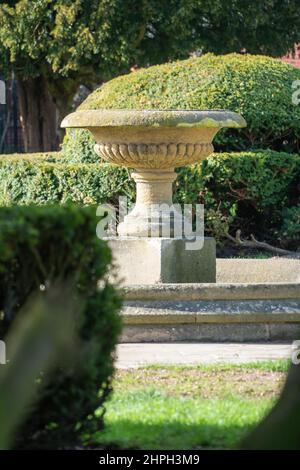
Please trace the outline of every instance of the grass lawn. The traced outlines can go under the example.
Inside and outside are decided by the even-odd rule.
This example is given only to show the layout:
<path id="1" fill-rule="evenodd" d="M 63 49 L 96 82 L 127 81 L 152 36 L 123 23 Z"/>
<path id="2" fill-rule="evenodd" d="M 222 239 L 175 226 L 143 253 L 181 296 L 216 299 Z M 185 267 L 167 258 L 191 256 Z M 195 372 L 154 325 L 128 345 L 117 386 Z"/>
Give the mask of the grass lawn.
<path id="1" fill-rule="evenodd" d="M 260 363 L 242 365 L 186 366 L 156 366 L 134 369 L 118 370 L 115 377 L 113 394 L 107 404 L 106 425 L 105 430 L 96 434 L 93 440 L 97 445 L 112 447 L 116 446 L 125 449 L 172 449 L 231 448 L 236 447 L 243 436 L 263 418 L 275 401 L 283 384 L 288 366 L 287 361 L 272 361 Z"/>

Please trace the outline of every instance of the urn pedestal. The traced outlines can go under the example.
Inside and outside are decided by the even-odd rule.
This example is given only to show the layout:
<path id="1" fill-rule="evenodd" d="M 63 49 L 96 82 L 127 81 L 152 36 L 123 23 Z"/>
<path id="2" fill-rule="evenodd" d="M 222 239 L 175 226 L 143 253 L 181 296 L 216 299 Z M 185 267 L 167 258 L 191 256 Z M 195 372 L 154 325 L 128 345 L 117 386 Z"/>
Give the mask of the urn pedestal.
<path id="1" fill-rule="evenodd" d="M 115 238 L 108 238 L 107 240 L 113 252 L 116 263 L 119 267 L 120 279 L 123 285 L 135 285 L 139 284 L 148 285 L 163 283 L 216 283 L 216 245 L 213 237 L 198 238 L 200 248 L 193 250 L 188 249 L 198 240 L 189 241 L 177 238 L 161 238 L 157 237 L 147 238 L 135 237 L 137 238 L 119 237 Z"/>

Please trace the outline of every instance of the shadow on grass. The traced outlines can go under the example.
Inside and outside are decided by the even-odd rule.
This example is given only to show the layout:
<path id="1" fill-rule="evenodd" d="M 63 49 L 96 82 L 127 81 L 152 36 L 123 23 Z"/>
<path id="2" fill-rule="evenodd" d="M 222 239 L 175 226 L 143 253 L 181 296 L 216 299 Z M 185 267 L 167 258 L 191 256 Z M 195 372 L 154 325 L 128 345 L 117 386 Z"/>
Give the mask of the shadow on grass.
<path id="1" fill-rule="evenodd" d="M 134 449 L 151 450 L 155 449 L 174 450 L 207 449 L 223 449 L 236 448 L 243 437 L 251 430 L 252 426 L 216 425 L 200 424 L 185 424 L 179 421 L 169 421 L 159 424 L 148 424 L 141 422 L 132 422 L 128 420 L 120 420 L 107 426 L 105 430 L 96 434 L 92 441 L 93 445 L 99 445 L 108 448 Z"/>
<path id="2" fill-rule="evenodd" d="M 219 398 L 204 398 L 196 394 L 192 396 L 183 394 L 179 395 L 171 395 L 160 389 L 147 387 L 141 390 L 126 390 L 124 385 L 124 391 L 115 391 L 112 397 L 107 404 L 107 410 L 104 421 L 105 429 L 93 435 L 92 443 L 102 446 L 117 446 L 123 449 L 169 449 L 184 450 L 202 448 L 215 448 L 224 449 L 237 447 L 242 438 L 266 415 L 272 405 L 272 400 L 267 398 L 251 399 L 235 395 Z"/>

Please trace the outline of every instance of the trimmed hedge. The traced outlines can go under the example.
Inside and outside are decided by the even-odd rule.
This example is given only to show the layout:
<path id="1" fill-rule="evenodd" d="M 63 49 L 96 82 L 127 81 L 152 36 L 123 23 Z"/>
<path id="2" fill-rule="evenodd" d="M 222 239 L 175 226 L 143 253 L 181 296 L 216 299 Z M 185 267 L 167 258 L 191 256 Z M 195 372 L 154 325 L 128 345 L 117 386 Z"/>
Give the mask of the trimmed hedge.
<path id="1" fill-rule="evenodd" d="M 89 165 L 40 162 L 29 160 L 4 160 L 0 159 L 0 205 L 21 204 L 38 204 L 74 202 L 84 204 L 94 204 L 109 201 L 114 202 L 116 196 L 120 193 L 133 196 L 134 184 L 130 179 L 129 170 L 107 164 L 93 164 Z"/>
<path id="2" fill-rule="evenodd" d="M 221 238 L 225 231 L 234 232 L 238 229 L 242 229 L 244 235 L 248 236 L 253 233 L 260 238 L 275 242 L 280 241 L 287 245 L 293 240 L 278 235 L 279 231 L 282 235 L 282 225 L 287 216 L 286 209 L 297 206 L 300 201 L 300 156 L 296 154 L 279 153 L 271 151 L 259 151 L 253 152 L 233 153 L 214 155 L 203 162 L 201 170 L 202 179 L 196 175 L 194 179 L 195 187 L 192 194 L 198 193 L 198 199 L 205 204 L 208 229 L 217 239 Z M 193 167 L 180 170 L 180 175 L 184 176 L 184 184 L 181 178 L 178 184 L 179 200 L 183 200 L 185 194 L 189 193 L 187 188 L 191 188 L 190 177 L 194 172 Z M 299 237 L 297 243 L 295 238 L 293 247 L 299 247 Z M 202 182 L 202 188 L 198 186 Z"/>
<path id="3" fill-rule="evenodd" d="M 80 163 L 99 163 L 101 159 L 94 151 L 95 140 L 90 132 L 82 129 L 67 129 L 62 145 L 61 158 L 63 162 L 71 164 Z"/>
<path id="4" fill-rule="evenodd" d="M 226 230 L 234 231 L 241 227 L 245 236 L 252 232 L 261 237 L 271 241 L 280 240 L 284 243 L 281 227 L 285 216 L 283 212 L 288 208 L 296 207 L 299 203 L 300 156 L 296 154 L 279 153 L 272 151 L 259 151 L 255 152 L 225 153 L 212 155 L 202 163 L 179 169 L 178 178 L 175 184 L 175 201 L 182 203 L 205 203 L 206 231 L 220 240 Z M 117 204 L 119 195 L 127 195 L 131 201 L 135 196 L 135 186 L 127 169 L 107 164 L 81 164 L 71 165 L 63 163 L 34 163 L 30 161 L 0 161 L 0 204 L 20 204 L 56 202 L 64 203 L 70 201 L 85 204 L 107 203 Z M 295 243 L 293 236 L 290 241 Z"/>
<path id="5" fill-rule="evenodd" d="M 289 208 L 285 208 L 282 213 L 283 217 L 283 221 L 279 235 L 281 239 L 283 244 L 292 243 L 299 249 L 300 243 L 300 204 Z"/>
<path id="6" fill-rule="evenodd" d="M 0 161 L 11 161 L 20 160 L 24 161 L 41 162 L 56 162 L 62 157 L 61 152 L 56 152 L 52 151 L 54 152 L 46 152 L 28 153 L 24 153 L 4 154 L 0 154 Z"/>
<path id="7" fill-rule="evenodd" d="M 105 242 L 96 238 L 96 224 L 95 207 L 64 206 L 17 206 L 0 208 L 0 308 L 2 315 L 0 322 L 0 338 L 4 337 L 21 308 L 33 292 L 40 290 L 40 286 L 52 286 L 58 279 L 62 281 L 71 279 L 75 286 L 75 295 L 85 301 L 81 319 L 74 313 L 74 324 L 79 335 L 78 352 L 78 366 L 75 371 L 73 366 L 58 367 L 50 375 L 38 401 L 22 429 L 17 446 L 31 448 L 73 446 L 80 442 L 83 435 L 86 439 L 89 434 L 101 428 L 105 401 L 111 389 L 111 379 L 113 371 L 113 353 L 120 329 L 120 319 L 118 315 L 120 300 L 114 287 L 105 280 L 111 261 L 111 253 Z M 98 285 L 99 278 L 103 281 L 100 289 Z M 94 413 L 98 409 L 99 416 L 95 418 Z"/>
<path id="8" fill-rule="evenodd" d="M 89 95 L 78 109 L 86 109 L 112 108 L 121 109 L 227 109 L 241 113 L 249 125 L 244 129 L 222 130 L 215 139 L 216 149 L 225 151 L 270 148 L 279 151 L 297 152 L 299 148 L 300 128 L 300 107 L 292 103 L 293 82 L 300 79 L 300 70 L 271 57 L 235 54 L 221 55 L 207 54 L 200 57 L 195 57 L 185 60 L 142 69 L 109 81 Z M 93 150 L 94 142 L 87 130 L 74 140 L 66 138 L 62 148 L 63 154 L 72 161 L 93 161 L 97 158 Z"/>

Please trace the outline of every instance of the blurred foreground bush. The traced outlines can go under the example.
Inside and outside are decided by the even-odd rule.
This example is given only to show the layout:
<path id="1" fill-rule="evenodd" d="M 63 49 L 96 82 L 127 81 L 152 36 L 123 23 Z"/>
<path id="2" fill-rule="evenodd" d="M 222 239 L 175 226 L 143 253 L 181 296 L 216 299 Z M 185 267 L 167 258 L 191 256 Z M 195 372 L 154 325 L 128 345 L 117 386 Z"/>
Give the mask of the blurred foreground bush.
<path id="1" fill-rule="evenodd" d="M 111 253 L 105 242 L 96 238 L 96 220 L 94 207 L 68 206 L 17 206 L 0 208 L 0 309 L 2 313 L 0 323 L 0 337 L 4 338 L 13 324 L 20 310 L 31 294 L 37 291 L 46 292 L 54 283 L 72 280 L 74 287 L 74 296 L 83 300 L 84 304 L 82 315 L 72 311 L 74 328 L 79 338 L 76 348 L 77 364 L 57 368 L 49 375 L 45 386 L 42 371 L 37 381 L 42 385 L 39 398 L 30 416 L 26 421 L 19 436 L 17 447 L 37 448 L 55 448 L 63 446 L 72 446 L 84 440 L 88 441 L 90 433 L 101 428 L 103 423 L 104 403 L 111 389 L 111 379 L 113 371 L 113 354 L 120 329 L 120 320 L 118 314 L 120 302 L 116 289 L 105 279 L 111 263 Z M 99 408 L 99 416 L 95 418 L 94 411 Z M 101 287 L 97 284 L 102 280 Z"/>
<path id="2" fill-rule="evenodd" d="M 83 304 L 75 294 L 69 283 L 59 283 L 50 287 L 44 292 L 35 292 L 29 299 L 25 306 L 18 313 L 17 317 L 5 338 L 5 348 L 7 352 L 2 363 L 5 367 L 0 367 L 0 450 L 8 449 L 12 447 L 19 428 L 31 412 L 33 405 L 39 398 L 42 388 L 46 383 L 49 372 L 58 366 L 65 367 L 71 364 L 76 365 L 77 361 L 77 351 L 78 339 L 76 335 L 76 324 L 73 316 L 82 314 Z M 37 380 L 40 376 L 42 370 L 43 380 Z"/>

